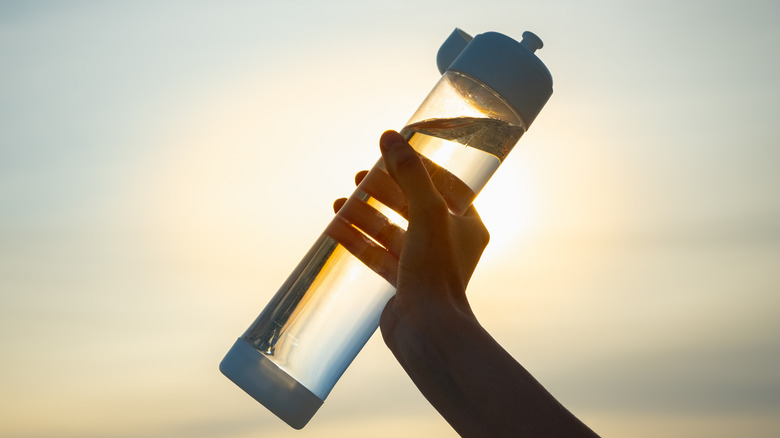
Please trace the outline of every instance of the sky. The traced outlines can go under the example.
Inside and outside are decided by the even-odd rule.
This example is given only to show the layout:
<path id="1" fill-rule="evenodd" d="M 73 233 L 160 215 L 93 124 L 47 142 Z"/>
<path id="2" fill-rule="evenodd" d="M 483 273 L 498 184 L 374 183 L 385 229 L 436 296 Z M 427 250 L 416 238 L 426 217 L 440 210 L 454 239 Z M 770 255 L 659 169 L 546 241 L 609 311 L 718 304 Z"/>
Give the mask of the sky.
<path id="1" fill-rule="evenodd" d="M 0 1 L 0 437 L 172 437 L 339 436 L 457 436 L 414 387 L 377 335 L 368 342 L 306 429 L 294 432 L 219 373 L 218 362 L 261 310 L 332 217 L 332 201 L 353 191 L 352 175 L 376 162 L 381 131 L 401 128 L 439 78 L 434 59 L 439 46 L 456 26 L 473 35 L 494 30 L 516 38 L 529 29 L 546 43 L 538 53 L 554 77 L 553 97 L 475 203 L 493 238 L 468 289 L 472 306 L 483 325 L 570 410 L 603 436 L 775 437 L 780 431 L 780 137 L 775 126 L 780 106 L 779 3 L 772 1 L 481 1 L 311 2 L 167 1 Z"/>

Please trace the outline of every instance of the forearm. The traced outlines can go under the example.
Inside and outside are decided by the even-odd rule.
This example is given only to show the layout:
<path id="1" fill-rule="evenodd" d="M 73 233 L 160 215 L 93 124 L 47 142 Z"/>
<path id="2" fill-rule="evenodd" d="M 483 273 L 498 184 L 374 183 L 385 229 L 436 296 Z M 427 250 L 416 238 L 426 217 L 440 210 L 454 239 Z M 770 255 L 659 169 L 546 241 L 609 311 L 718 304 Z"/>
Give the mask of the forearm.
<path id="1" fill-rule="evenodd" d="M 462 436 L 530 436 L 534 437 L 553 436 L 597 436 L 568 411 L 486 332 L 470 312 L 454 310 L 440 313 L 434 318 L 399 317 L 392 333 L 394 340 L 385 339 L 403 367 L 427 399 Z"/>
<path id="2" fill-rule="evenodd" d="M 553 436 L 582 437 L 595 435 L 564 408 L 482 328 L 472 313 L 465 296 L 465 289 L 490 236 L 472 205 L 461 215 L 452 215 L 445 200 L 439 193 L 414 149 L 398 133 L 386 132 L 379 141 L 386 169 L 408 201 L 408 224 L 398 260 L 397 292 L 386 305 L 379 323 L 386 343 L 422 393 L 461 435 L 472 437 L 548 437 Z"/>

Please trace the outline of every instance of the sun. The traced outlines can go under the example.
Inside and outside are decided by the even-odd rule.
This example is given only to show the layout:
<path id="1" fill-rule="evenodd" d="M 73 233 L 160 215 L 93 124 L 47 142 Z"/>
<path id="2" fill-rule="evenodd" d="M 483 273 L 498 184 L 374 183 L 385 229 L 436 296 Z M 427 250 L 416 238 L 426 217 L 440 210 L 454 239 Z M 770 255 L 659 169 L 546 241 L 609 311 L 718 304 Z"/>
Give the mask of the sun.
<path id="1" fill-rule="evenodd" d="M 483 261 L 505 257 L 509 254 L 519 245 L 531 238 L 533 233 L 538 229 L 539 213 L 537 195 L 528 178 L 523 175 L 522 166 L 510 159 L 502 165 L 475 200 L 474 204 L 491 236 L 490 242 L 483 256 Z"/>

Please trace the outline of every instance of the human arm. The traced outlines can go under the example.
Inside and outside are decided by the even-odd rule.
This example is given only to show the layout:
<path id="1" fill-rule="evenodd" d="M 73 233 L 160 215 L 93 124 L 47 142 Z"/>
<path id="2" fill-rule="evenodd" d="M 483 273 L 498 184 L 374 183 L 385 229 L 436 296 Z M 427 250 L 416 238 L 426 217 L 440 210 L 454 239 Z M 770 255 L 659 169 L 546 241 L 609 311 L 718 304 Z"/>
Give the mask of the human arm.
<path id="1" fill-rule="evenodd" d="M 410 222 L 402 235 L 402 243 L 387 251 L 385 262 L 390 264 L 397 257 L 396 295 L 387 303 L 380 320 L 381 331 L 385 342 L 421 392 L 460 435 L 473 437 L 498 436 L 577 436 L 597 436 L 566 409 L 481 326 L 471 309 L 465 293 L 467 284 L 490 237 L 473 206 L 462 216 L 452 214 L 429 177 L 423 162 L 398 133 L 388 131 L 381 137 L 380 144 L 385 167 L 407 202 L 399 207 Z M 376 264 L 380 258 L 372 258 L 366 264 Z M 382 244 L 382 235 L 375 237 Z"/>

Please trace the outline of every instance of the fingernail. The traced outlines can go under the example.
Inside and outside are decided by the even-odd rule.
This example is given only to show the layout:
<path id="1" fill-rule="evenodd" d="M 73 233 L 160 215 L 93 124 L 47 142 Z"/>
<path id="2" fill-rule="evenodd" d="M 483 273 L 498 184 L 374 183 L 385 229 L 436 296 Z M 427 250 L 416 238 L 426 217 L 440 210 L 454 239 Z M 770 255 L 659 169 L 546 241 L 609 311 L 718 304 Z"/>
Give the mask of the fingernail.
<path id="1" fill-rule="evenodd" d="M 387 143 L 380 145 L 386 150 L 391 150 L 399 148 L 404 144 L 402 142 L 394 141 L 392 142 Z"/>
<path id="2" fill-rule="evenodd" d="M 393 131 L 386 131 L 380 139 L 380 147 L 386 150 L 395 149 L 403 145 L 404 142 L 402 137 L 397 132 Z"/>

